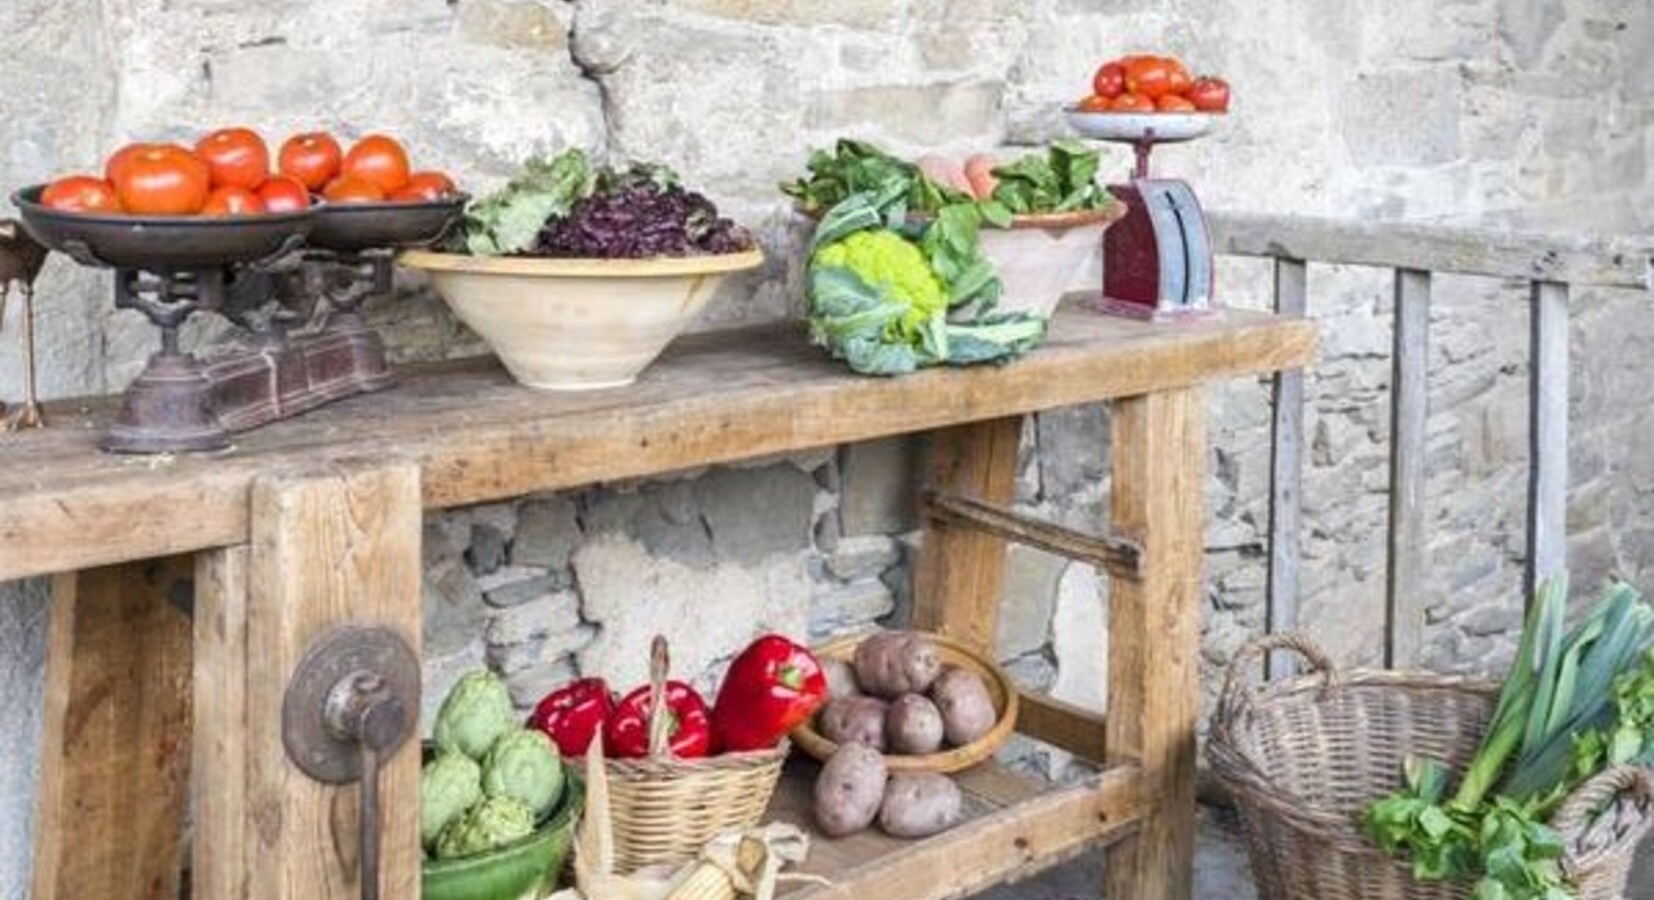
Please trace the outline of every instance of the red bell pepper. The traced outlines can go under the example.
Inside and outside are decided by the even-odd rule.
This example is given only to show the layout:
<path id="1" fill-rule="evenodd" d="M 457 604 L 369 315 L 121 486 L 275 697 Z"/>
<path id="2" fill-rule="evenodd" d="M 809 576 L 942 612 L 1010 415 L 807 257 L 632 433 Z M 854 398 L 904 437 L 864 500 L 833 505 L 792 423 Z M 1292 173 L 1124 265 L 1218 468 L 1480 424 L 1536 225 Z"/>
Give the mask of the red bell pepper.
<path id="1" fill-rule="evenodd" d="M 821 664 L 809 650 L 779 635 L 771 634 L 757 639 L 734 660 L 719 691 L 712 714 L 714 740 L 720 752 L 766 749 L 776 746 L 787 733 L 810 717 L 827 698 L 827 684 Z"/>
<path id="2" fill-rule="evenodd" d="M 594 738 L 614 711 L 614 700 L 606 682 L 600 678 L 583 678 L 575 681 L 549 694 L 538 703 L 527 722 L 528 727 L 542 731 L 550 737 L 563 755 L 573 757 L 583 756 Z"/>
<path id="3" fill-rule="evenodd" d="M 687 684 L 677 681 L 667 681 L 665 687 L 665 700 L 668 718 L 667 745 L 671 755 L 681 758 L 695 758 L 707 756 L 711 748 L 711 735 L 708 710 L 703 698 Z M 610 717 L 605 730 L 605 753 L 616 758 L 645 757 L 649 755 L 650 686 L 645 685 L 624 696 Z"/>

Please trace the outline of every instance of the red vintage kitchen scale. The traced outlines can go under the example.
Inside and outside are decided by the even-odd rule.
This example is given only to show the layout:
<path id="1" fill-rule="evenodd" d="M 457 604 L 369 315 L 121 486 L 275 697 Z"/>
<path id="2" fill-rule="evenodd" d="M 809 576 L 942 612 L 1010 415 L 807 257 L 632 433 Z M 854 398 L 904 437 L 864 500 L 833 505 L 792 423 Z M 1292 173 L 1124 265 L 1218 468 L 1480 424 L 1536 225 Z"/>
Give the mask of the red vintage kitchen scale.
<path id="1" fill-rule="evenodd" d="M 1204 113 L 1091 113 L 1070 108 L 1066 111 L 1071 126 L 1086 138 L 1132 145 L 1136 162 L 1130 183 L 1110 186 L 1110 191 L 1126 206 L 1128 213 L 1105 232 L 1103 241 L 1104 289 L 1095 307 L 1106 313 L 1151 321 L 1174 321 L 1202 317 L 1213 309 L 1213 258 L 1210 234 L 1203 211 L 1190 185 L 1183 180 L 1150 177 L 1150 154 L 1156 144 L 1183 142 L 1200 137 L 1209 130 L 1215 115 Z"/>

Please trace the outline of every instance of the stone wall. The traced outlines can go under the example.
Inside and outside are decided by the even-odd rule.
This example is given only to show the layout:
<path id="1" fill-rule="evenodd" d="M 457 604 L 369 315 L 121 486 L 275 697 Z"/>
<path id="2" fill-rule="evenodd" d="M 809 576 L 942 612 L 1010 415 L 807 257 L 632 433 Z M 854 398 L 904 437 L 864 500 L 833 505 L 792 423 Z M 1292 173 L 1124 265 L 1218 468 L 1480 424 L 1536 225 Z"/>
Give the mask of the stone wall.
<path id="1" fill-rule="evenodd" d="M 0 184 L 6 191 L 66 169 L 95 167 L 104 150 L 132 137 L 186 139 L 206 125 L 244 122 L 277 134 L 300 128 L 387 129 L 407 136 L 420 158 L 486 190 L 525 155 L 569 146 L 669 162 L 762 234 L 771 264 L 726 288 L 702 326 L 796 313 L 799 228 L 772 187 L 795 173 L 806 150 L 851 133 L 905 152 L 1035 144 L 1061 132 L 1055 105 L 1074 96 L 1099 58 L 1161 46 L 1234 81 L 1238 110 L 1214 138 L 1162 153 L 1161 165 L 1193 179 L 1210 206 L 1352 217 L 1511 222 L 1562 230 L 1635 230 L 1649 227 L 1654 11 L 1644 0 L 1409 0 L 1361 4 L 1303 0 L 301 0 L 272 5 L 216 0 L 13 0 L 0 6 Z M 456 671 L 486 662 L 506 673 L 520 702 L 580 670 L 637 678 L 648 634 L 661 627 L 676 639 L 681 670 L 705 683 L 751 633 L 770 626 L 821 635 L 905 614 L 914 445 L 895 440 L 726 469 L 448 512 L 427 521 L 425 598 L 432 697 Z M 1499 665 L 1518 607 L 1525 448 L 1525 314 L 1517 287 L 1468 279 L 1439 279 L 1433 321 L 1430 487 L 1432 663 L 1482 670 Z M 1315 268 L 1310 308 L 1327 330 L 1322 359 L 1309 378 L 1304 605 L 1307 625 L 1343 659 L 1371 661 L 1381 646 L 1390 298 L 1385 274 Z M 1654 421 L 1641 402 L 1654 334 L 1642 297 L 1602 293 L 1577 298 L 1573 341 L 1575 438 L 1569 523 L 1573 564 L 1587 580 L 1614 569 L 1637 577 L 1654 564 Z M 1248 381 L 1213 388 L 1206 658 L 1214 670 L 1261 627 L 1268 418 L 1266 386 Z M 1088 706 L 1101 704 L 1106 587 L 1088 568 L 1014 549 L 1000 650 L 1020 678 Z M 39 586 L 14 586 L 0 607 L 0 723 L 8 737 L 0 778 L 0 899 L 24 896 L 45 604 Z M 110 307 L 106 280 L 54 261 L 42 285 L 43 384 L 52 396 L 120 390 L 152 347 L 153 332 Z M 1107 411 L 1079 409 L 1037 417 L 1026 430 L 1018 504 L 1073 524 L 1096 523 L 1107 493 Z M 482 347 L 412 278 L 374 314 L 403 360 L 475 353 Z M 1221 274 L 1229 303 L 1263 305 L 1269 279 L 1261 264 L 1226 261 Z M 0 346 L 0 385 L 17 385 L 14 316 Z M 1062 760 L 1033 758 L 1059 774 Z"/>

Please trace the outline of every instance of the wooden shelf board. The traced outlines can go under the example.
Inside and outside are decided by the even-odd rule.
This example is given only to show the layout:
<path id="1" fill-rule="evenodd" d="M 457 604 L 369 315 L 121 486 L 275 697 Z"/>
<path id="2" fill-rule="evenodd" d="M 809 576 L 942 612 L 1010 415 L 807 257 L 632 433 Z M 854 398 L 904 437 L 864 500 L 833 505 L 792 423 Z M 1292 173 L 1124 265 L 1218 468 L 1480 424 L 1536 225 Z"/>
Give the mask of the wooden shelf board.
<path id="1" fill-rule="evenodd" d="M 857 377 L 807 343 L 797 322 L 700 333 L 680 339 L 630 387 L 583 393 L 544 393 L 521 388 L 491 357 L 403 369 L 400 386 L 238 435 L 233 450 L 209 455 L 122 457 L 101 453 L 95 444 L 114 407 L 111 398 L 50 404 L 51 429 L 0 436 L 0 580 L 246 542 L 249 489 L 257 477 L 357 458 L 410 460 L 420 466 L 424 506 L 446 507 L 1004 417 L 1305 365 L 1315 352 L 1314 323 L 1253 312 L 1226 311 L 1206 321 L 1184 325 L 1153 325 L 1106 317 L 1069 304 L 1055 317 L 1047 345 L 1010 366 L 928 371 L 899 378 Z"/>
<path id="2" fill-rule="evenodd" d="M 991 762 L 954 775 L 966 796 L 968 819 L 957 827 L 927 840 L 908 841 L 892 838 L 875 829 L 832 840 L 813 830 L 811 790 L 819 765 L 795 759 L 784 774 L 765 820 L 799 824 L 811 833 L 810 855 L 804 866 L 789 870 L 828 878 L 828 885 L 799 883 L 784 887 L 780 895 L 787 900 L 954 900 L 998 884 L 1023 879 L 1127 832 L 1136 822 L 1143 807 L 1140 770 L 1132 766 L 1114 767 L 1077 785 L 1057 785 L 1016 774 Z"/>

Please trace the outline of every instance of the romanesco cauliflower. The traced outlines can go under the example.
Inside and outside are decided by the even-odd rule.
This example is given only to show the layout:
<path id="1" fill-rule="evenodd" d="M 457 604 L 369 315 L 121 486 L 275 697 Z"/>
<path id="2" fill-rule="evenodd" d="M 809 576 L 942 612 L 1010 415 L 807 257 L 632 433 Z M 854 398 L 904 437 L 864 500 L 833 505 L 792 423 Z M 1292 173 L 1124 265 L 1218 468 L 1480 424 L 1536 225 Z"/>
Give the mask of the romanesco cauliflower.
<path id="1" fill-rule="evenodd" d="M 818 265 L 842 267 L 854 273 L 869 285 L 888 295 L 890 299 L 906 303 L 909 307 L 892 326 L 900 331 L 900 337 L 909 337 L 926 321 L 947 307 L 947 291 L 918 246 L 893 232 L 885 230 L 863 230 L 821 247 L 816 251 L 813 262 Z"/>

